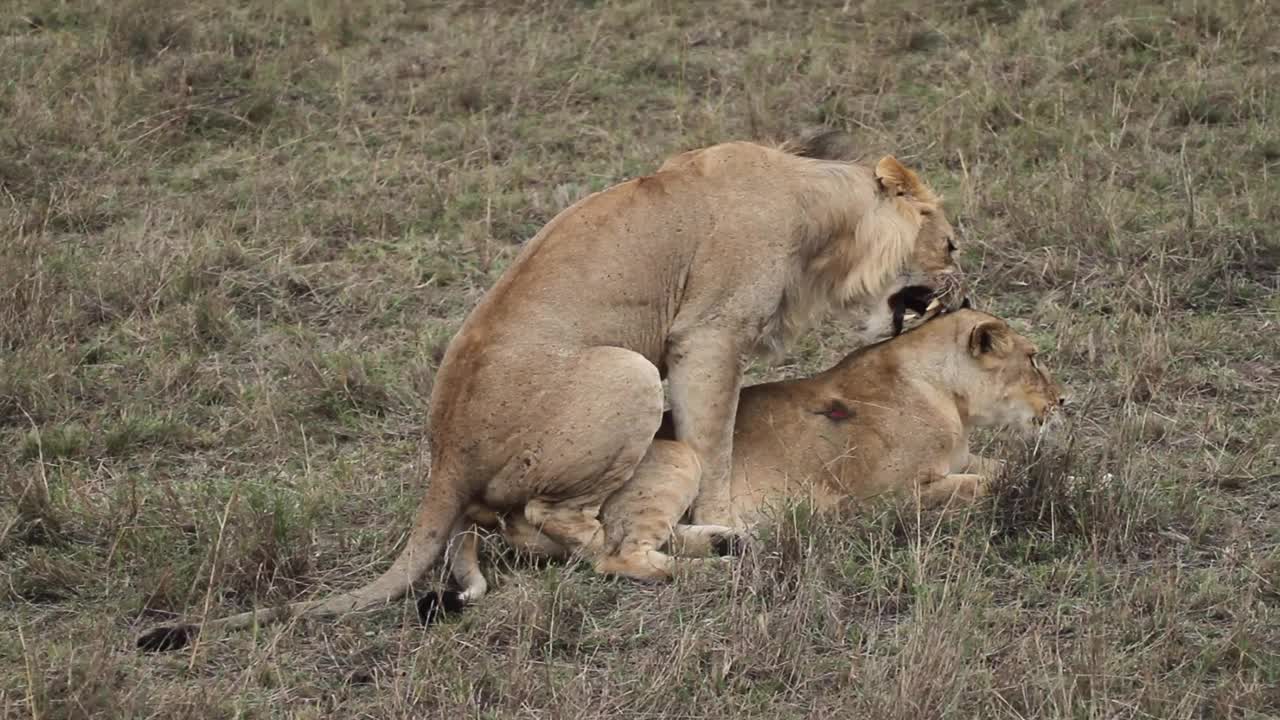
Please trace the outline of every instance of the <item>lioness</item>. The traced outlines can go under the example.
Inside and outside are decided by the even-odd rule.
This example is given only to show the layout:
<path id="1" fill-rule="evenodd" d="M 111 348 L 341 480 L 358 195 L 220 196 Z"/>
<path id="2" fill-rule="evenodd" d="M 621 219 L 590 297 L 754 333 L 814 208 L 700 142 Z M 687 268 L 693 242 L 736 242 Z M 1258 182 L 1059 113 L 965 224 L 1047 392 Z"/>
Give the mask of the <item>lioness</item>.
<path id="1" fill-rule="evenodd" d="M 1055 416 L 1067 397 L 1037 357 L 1037 347 L 999 318 L 970 308 L 940 314 L 893 339 L 856 350 L 826 371 L 807 378 L 754 385 L 742 390 L 735 432 L 731 506 L 735 525 L 743 528 L 762 520 L 773 501 L 804 498 L 822 511 L 850 498 L 863 500 L 887 493 L 905 493 L 917 497 L 923 506 L 937 506 L 955 500 L 971 501 L 985 494 L 1000 463 L 970 453 L 970 435 L 975 428 L 1009 428 L 1033 434 Z M 603 510 L 602 520 L 612 537 L 640 540 L 625 526 L 641 513 L 634 498 L 620 491 Z M 671 430 L 664 426 L 654 444 L 671 446 Z"/>
<path id="2" fill-rule="evenodd" d="M 692 514 L 700 522 L 728 522 L 728 480 L 734 420 L 744 364 L 753 355 L 781 349 L 826 309 L 883 304 L 879 299 L 904 277 L 954 277 L 953 231 L 934 192 L 891 155 L 872 166 L 817 157 L 802 146 L 787 150 L 733 141 L 676 155 L 654 173 L 592 194 L 558 214 L 536 235 L 470 313 L 447 349 L 436 377 L 429 414 L 431 478 L 407 544 L 389 569 L 366 586 L 325 599 L 248 612 L 207 623 L 229 629 L 303 613 L 330 615 L 373 606 L 399 597 L 439 559 L 448 541 L 471 526 L 466 511 L 474 503 L 498 512 L 519 508 L 525 520 L 561 546 L 589 557 L 600 571 L 647 578 L 648 556 L 622 557 L 609 550 L 597 516 L 602 503 L 630 479 L 648 451 L 664 414 L 663 376 L 669 381 L 677 465 L 663 469 L 702 489 Z M 138 647 L 149 650 L 177 648 L 189 641 L 196 625 L 159 627 L 139 638 Z M 921 246 L 931 248 L 934 267 L 915 266 Z"/>
<path id="3" fill-rule="evenodd" d="M 968 441 L 973 428 L 1015 428 L 1030 432 L 1042 427 L 1066 400 L 1062 389 L 1038 361 L 1036 347 L 999 318 L 968 308 L 936 315 L 896 338 L 857 350 L 826 371 L 807 378 L 754 385 L 741 390 L 735 425 L 731 506 L 735 527 L 678 525 L 697 487 L 697 475 L 685 472 L 687 448 L 675 440 L 670 416 L 666 417 L 650 451 L 627 486 L 611 496 L 602 509 L 601 518 L 613 556 L 648 557 L 653 580 L 670 576 L 674 563 L 662 546 L 684 556 L 703 556 L 727 552 L 715 546 L 765 518 L 772 505 L 803 498 L 822 511 L 845 501 L 892 493 L 912 494 L 925 506 L 973 500 L 986 492 L 999 462 L 971 454 Z M 442 609 L 455 611 L 477 596 L 479 570 L 475 534 L 469 536 L 454 560 L 453 572 L 465 591 L 425 595 L 419 603 L 420 617 L 429 623 Z M 515 514 L 508 518 L 476 516 L 482 525 L 499 526 L 509 543 L 535 554 L 559 558 L 568 554 L 565 549 Z"/>

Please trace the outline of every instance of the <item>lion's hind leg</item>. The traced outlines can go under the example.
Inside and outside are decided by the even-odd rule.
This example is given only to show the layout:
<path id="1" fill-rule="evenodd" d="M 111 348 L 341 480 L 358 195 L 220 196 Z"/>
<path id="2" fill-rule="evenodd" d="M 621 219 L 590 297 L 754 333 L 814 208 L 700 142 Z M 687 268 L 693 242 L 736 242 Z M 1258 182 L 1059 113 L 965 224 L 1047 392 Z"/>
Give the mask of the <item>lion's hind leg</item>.
<path id="1" fill-rule="evenodd" d="M 522 485 L 534 490 L 524 503 L 524 518 L 536 530 L 570 552 L 580 554 L 594 562 L 607 555 L 606 536 L 599 519 L 601 508 L 616 491 L 626 486 L 647 453 L 663 414 L 663 391 L 657 367 L 636 352 L 614 347 L 593 347 L 577 355 L 566 369 L 573 393 L 562 392 L 552 412 L 537 418 L 540 427 L 526 431 L 524 442 L 537 451 L 523 469 Z"/>
<path id="2" fill-rule="evenodd" d="M 917 498 L 922 507 L 935 508 L 951 505 L 969 504 L 989 493 L 990 479 L 986 476 L 974 473 L 955 473 L 945 475 L 934 481 L 917 486 Z"/>
<path id="3" fill-rule="evenodd" d="M 597 571 L 644 581 L 661 581 L 670 579 L 681 562 L 701 562 L 679 560 L 659 549 L 676 539 L 677 528 L 679 521 L 698 494 L 702 468 L 695 452 L 684 443 L 660 439 L 654 441 L 645 457 L 626 486 L 612 496 L 602 510 L 602 520 L 606 530 L 610 552 L 596 564 Z M 713 533 L 695 533 L 708 547 Z M 671 548 L 679 555 L 679 541 Z"/>
<path id="4" fill-rule="evenodd" d="M 459 613 L 468 605 L 487 594 L 488 584 L 480 568 L 479 557 L 480 536 L 477 528 L 464 518 L 455 526 L 451 543 L 452 557 L 448 560 L 451 573 L 460 589 L 432 591 L 417 600 L 417 612 L 423 624 L 433 623 L 443 615 Z"/>

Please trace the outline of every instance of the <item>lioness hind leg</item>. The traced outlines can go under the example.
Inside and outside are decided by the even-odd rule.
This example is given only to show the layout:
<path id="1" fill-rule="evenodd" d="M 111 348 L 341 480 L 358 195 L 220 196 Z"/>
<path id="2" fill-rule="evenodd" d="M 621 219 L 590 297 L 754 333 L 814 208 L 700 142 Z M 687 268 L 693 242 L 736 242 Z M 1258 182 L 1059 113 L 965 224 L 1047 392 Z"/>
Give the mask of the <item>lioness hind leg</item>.
<path id="1" fill-rule="evenodd" d="M 532 530 L 546 535 L 546 541 L 537 541 L 537 546 L 542 548 L 559 547 L 565 550 L 564 556 L 577 552 L 594 561 L 605 556 L 607 552 L 604 529 L 598 518 L 604 498 L 577 498 L 567 501 L 559 501 L 542 498 L 533 498 L 525 506 L 524 515 Z"/>
<path id="2" fill-rule="evenodd" d="M 988 493 L 990 482 L 987 476 L 971 473 L 947 474 L 935 481 L 919 485 L 917 489 L 919 502 L 925 507 L 939 507 L 954 503 L 970 503 Z"/>
<path id="3" fill-rule="evenodd" d="M 569 553 L 565 547 L 537 529 L 521 514 L 514 514 L 506 519 L 502 532 L 503 538 L 516 550 L 538 558 L 555 559 L 563 559 L 568 557 Z"/>
<path id="4" fill-rule="evenodd" d="M 1004 461 L 980 456 L 972 453 L 968 455 L 964 468 L 952 468 L 957 472 L 975 474 L 991 478 L 999 476 L 1004 466 Z"/>
<path id="5" fill-rule="evenodd" d="M 538 558 L 553 559 L 563 559 L 569 555 L 566 549 L 533 526 L 526 520 L 521 509 L 513 513 L 499 512 L 482 503 L 474 502 L 467 507 L 466 515 L 475 524 L 486 529 L 498 531 L 509 545 L 518 551 Z"/>

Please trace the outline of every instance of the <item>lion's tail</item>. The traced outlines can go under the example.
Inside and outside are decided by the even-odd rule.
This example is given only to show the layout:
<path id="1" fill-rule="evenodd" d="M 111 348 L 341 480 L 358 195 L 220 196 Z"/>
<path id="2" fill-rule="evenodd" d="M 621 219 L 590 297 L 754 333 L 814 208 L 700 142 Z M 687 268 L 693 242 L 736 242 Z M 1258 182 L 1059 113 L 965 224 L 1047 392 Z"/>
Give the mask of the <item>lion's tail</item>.
<path id="1" fill-rule="evenodd" d="M 153 629 L 138 638 L 137 646 L 145 651 L 161 651 L 179 649 L 187 645 L 201 629 L 233 630 L 305 615 L 315 617 L 333 616 L 369 608 L 398 599 L 410 590 L 413 584 L 429 570 L 441 556 L 464 510 L 466 500 L 450 482 L 440 477 L 432 477 L 418 516 L 406 545 L 388 570 L 373 581 L 359 588 L 318 600 L 297 602 L 277 607 L 254 610 L 196 624 L 169 625 Z"/>

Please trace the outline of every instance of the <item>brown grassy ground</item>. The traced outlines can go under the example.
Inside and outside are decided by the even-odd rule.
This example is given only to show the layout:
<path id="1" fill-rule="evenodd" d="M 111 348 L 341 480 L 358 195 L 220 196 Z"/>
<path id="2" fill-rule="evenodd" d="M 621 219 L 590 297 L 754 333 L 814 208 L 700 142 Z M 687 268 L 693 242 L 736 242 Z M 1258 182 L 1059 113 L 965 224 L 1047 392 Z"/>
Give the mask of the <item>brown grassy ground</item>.
<path id="1" fill-rule="evenodd" d="M 0 707 L 6 717 L 892 717 L 1251 718 L 1280 716 L 1280 240 L 1280 9 L 1266 1 L 1140 3 L 1096 0 L 797 3 L 440 3 L 418 0 L 233 2 L 9 0 L 0 12 Z M 653 168 L 672 152 L 725 139 L 783 137 L 820 124 L 849 128 L 868 154 L 895 151 L 946 193 L 980 300 L 1034 336 L 1079 400 L 1070 430 L 1051 448 L 1006 447 L 1023 470 L 994 500 L 958 516 L 916 516 L 887 508 L 821 521 L 798 511 L 732 571 L 650 589 L 602 579 L 579 567 L 536 567 L 491 549 L 493 595 L 467 616 L 422 631 L 404 606 L 338 622 L 308 622 L 214 639 L 185 654 L 138 656 L 134 634 L 176 614 L 222 613 L 359 582 L 387 562 L 420 498 L 422 414 L 441 352 L 468 309 L 535 229 L 581 194 Z M 821 368 L 845 348 L 836 318 L 760 378 Z"/>

